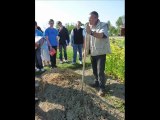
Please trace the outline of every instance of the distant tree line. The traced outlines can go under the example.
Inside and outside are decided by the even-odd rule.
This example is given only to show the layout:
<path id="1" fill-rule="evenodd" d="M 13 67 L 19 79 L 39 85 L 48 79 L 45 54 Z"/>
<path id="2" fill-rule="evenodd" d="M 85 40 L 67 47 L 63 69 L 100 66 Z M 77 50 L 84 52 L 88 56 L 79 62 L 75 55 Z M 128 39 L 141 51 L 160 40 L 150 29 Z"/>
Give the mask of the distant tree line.
<path id="1" fill-rule="evenodd" d="M 122 27 L 123 23 L 124 16 L 120 16 L 117 20 L 116 22 L 116 26 L 113 26 L 110 21 L 107 22 L 108 26 L 108 30 L 109 36 L 116 36 L 120 35 L 121 25 Z M 69 24 L 71 23 L 66 23 L 65 26 L 68 30 L 69 34 L 71 33 L 72 29 L 76 28 L 75 27 L 75 25 L 73 23 Z M 82 27 L 84 25 L 82 22 Z"/>
<path id="2" fill-rule="evenodd" d="M 120 33 L 121 27 L 123 24 L 123 22 L 124 16 L 120 16 L 116 22 L 116 27 L 112 25 L 110 21 L 107 22 L 108 24 L 109 36 L 118 36 Z"/>

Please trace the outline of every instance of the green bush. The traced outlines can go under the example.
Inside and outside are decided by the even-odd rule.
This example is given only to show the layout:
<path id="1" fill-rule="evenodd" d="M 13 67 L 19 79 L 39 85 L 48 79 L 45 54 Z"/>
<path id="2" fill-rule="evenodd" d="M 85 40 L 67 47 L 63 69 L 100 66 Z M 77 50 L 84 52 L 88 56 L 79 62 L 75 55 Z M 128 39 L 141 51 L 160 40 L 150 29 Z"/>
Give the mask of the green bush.
<path id="1" fill-rule="evenodd" d="M 124 82 L 125 66 L 125 55 L 124 40 L 110 40 L 111 48 L 112 53 L 107 55 L 106 60 L 106 67 L 105 69 L 107 74 L 111 74 L 112 76 L 116 77 L 122 81 L 123 82 Z"/>
<path id="2" fill-rule="evenodd" d="M 112 53 L 107 55 L 106 58 L 106 64 L 105 73 L 106 71 L 107 75 L 110 75 L 117 78 L 123 82 L 124 82 L 125 76 L 124 77 L 125 71 L 125 51 L 124 53 L 125 49 L 124 44 L 125 42 L 123 37 L 123 39 L 115 38 L 114 39 L 110 39 L 110 41 L 111 49 Z M 67 49 L 67 53 L 68 59 L 71 63 L 72 60 L 73 54 L 73 48 L 70 46 L 68 46 Z M 61 67 L 66 68 L 74 66 L 71 64 L 58 64 L 60 68 Z M 87 57 L 86 62 L 87 63 L 86 68 L 88 65 L 89 67 L 91 63 L 90 62 L 90 57 Z M 57 57 L 58 59 L 59 57 L 59 51 Z M 78 54 L 77 56 L 77 63 L 78 61 Z"/>

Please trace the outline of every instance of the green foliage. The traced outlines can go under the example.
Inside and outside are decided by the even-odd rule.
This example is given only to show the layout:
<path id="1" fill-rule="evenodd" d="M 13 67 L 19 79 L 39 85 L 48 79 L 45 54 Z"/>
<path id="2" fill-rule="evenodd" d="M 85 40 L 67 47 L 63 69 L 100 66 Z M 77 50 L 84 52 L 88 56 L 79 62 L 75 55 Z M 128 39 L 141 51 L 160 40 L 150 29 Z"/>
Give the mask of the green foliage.
<path id="1" fill-rule="evenodd" d="M 114 26 L 110 26 L 109 32 L 109 36 L 117 36 L 118 35 L 118 31 Z"/>
<path id="2" fill-rule="evenodd" d="M 70 34 L 73 28 L 74 30 L 75 26 L 75 25 L 67 23 L 65 26 L 67 29 L 69 33 Z"/>
<path id="3" fill-rule="evenodd" d="M 106 62 L 106 70 L 107 74 L 111 74 L 111 75 L 116 77 L 122 81 L 123 83 L 124 81 L 125 65 L 125 53 L 124 40 L 118 40 L 112 39 L 111 41 L 110 39 L 112 53 L 107 55 Z"/>
<path id="4" fill-rule="evenodd" d="M 123 20 L 123 16 L 120 16 L 116 22 L 116 26 L 119 28 L 122 24 L 123 26 L 122 18 Z"/>
<path id="5" fill-rule="evenodd" d="M 109 36 L 118 36 L 118 35 L 120 32 L 120 26 L 123 25 L 123 17 L 125 16 L 121 16 L 117 19 L 116 24 L 116 28 L 114 25 L 113 27 L 110 21 L 107 22 L 109 31 Z"/>

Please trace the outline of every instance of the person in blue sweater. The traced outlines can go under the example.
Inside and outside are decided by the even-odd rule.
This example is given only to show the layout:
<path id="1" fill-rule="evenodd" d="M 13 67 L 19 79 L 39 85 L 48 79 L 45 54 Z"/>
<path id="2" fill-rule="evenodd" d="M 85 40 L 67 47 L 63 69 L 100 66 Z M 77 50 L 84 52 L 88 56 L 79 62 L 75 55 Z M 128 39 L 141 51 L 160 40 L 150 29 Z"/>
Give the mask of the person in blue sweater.
<path id="1" fill-rule="evenodd" d="M 50 60 L 52 69 L 53 68 L 57 68 L 56 63 L 56 56 L 57 50 L 58 40 L 57 42 L 58 36 L 58 30 L 53 27 L 54 25 L 54 20 L 52 19 L 49 20 L 49 25 L 50 25 L 45 31 L 45 36 L 48 43 L 49 49 L 50 50 L 55 49 L 56 53 L 52 56 L 50 54 Z"/>

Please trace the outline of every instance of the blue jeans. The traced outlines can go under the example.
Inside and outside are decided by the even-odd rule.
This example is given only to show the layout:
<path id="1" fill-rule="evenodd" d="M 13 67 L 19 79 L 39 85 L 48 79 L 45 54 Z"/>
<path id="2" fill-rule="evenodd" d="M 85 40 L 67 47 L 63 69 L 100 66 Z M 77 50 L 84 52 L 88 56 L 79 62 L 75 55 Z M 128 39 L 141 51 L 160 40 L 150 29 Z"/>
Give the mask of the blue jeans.
<path id="1" fill-rule="evenodd" d="M 82 50 L 83 44 L 73 44 L 73 62 L 76 63 L 77 54 L 77 50 L 79 53 L 79 60 L 82 61 Z"/>

